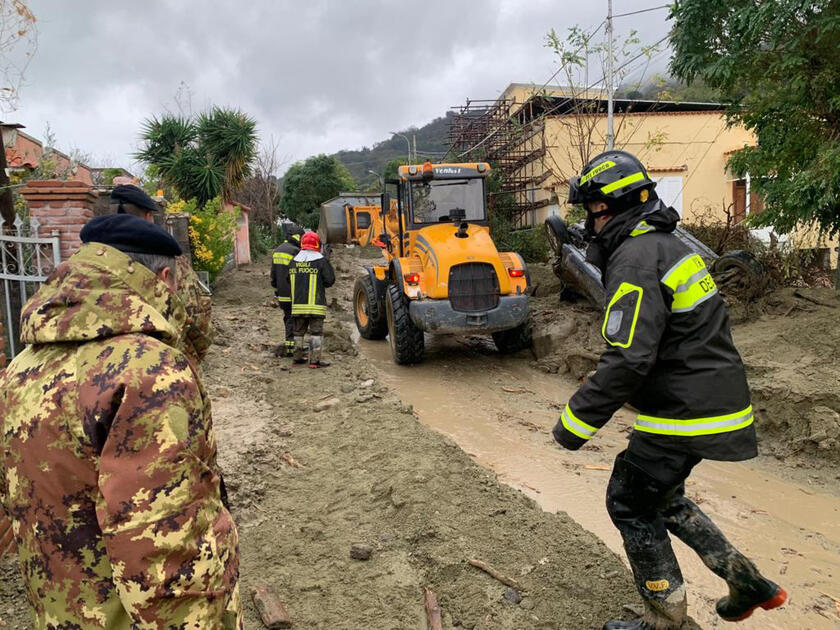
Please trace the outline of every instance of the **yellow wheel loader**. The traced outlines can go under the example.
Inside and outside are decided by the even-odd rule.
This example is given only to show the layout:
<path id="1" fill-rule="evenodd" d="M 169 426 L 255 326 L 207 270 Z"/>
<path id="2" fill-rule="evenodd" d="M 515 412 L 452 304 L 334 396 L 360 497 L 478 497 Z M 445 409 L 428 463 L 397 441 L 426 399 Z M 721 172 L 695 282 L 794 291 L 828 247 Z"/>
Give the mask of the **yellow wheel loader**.
<path id="1" fill-rule="evenodd" d="M 526 290 L 529 284 L 527 267 L 519 253 L 498 251 L 490 235 L 487 210 L 486 179 L 491 167 L 485 163 L 453 164 L 426 164 L 400 166 L 397 179 L 385 183 L 396 188 L 395 198 L 386 192 L 374 205 L 363 198 L 339 197 L 322 205 L 319 231 L 324 242 L 379 246 L 384 256 L 384 263 L 366 267 L 366 273 L 355 282 L 353 301 L 356 325 L 362 337 L 368 339 L 389 339 L 393 357 L 399 365 L 422 361 L 424 350 L 424 333 L 472 334 L 491 334 L 499 351 L 506 353 L 515 352 L 531 346 L 531 322 Z"/>

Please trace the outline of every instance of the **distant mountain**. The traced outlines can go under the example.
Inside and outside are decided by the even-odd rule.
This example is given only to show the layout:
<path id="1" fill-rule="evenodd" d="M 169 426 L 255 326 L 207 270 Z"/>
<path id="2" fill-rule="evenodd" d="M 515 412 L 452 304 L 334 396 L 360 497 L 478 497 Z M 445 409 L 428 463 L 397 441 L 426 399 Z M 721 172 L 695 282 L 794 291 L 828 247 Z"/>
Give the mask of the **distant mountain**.
<path id="1" fill-rule="evenodd" d="M 389 139 L 376 143 L 371 147 L 358 150 L 343 150 L 333 155 L 347 167 L 361 191 L 376 183 L 377 177 L 368 171 L 382 173 L 387 163 L 396 158 L 406 159 L 408 149 L 405 139 L 399 136 L 393 136 Z M 399 132 L 411 139 L 415 139 L 419 161 L 427 159 L 433 161 L 441 159 L 449 147 L 448 137 L 450 112 L 446 116 L 438 118 L 419 128 L 410 128 Z"/>

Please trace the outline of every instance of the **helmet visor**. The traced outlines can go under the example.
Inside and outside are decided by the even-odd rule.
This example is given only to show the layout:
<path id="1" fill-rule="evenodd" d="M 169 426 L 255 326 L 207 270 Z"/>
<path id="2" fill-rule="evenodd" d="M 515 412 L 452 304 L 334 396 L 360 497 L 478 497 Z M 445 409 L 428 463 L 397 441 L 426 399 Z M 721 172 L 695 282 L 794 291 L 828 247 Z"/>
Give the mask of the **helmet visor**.
<path id="1" fill-rule="evenodd" d="M 569 179 L 569 190 L 568 203 L 576 205 L 584 203 L 584 198 L 580 186 L 580 177 L 576 176 Z"/>

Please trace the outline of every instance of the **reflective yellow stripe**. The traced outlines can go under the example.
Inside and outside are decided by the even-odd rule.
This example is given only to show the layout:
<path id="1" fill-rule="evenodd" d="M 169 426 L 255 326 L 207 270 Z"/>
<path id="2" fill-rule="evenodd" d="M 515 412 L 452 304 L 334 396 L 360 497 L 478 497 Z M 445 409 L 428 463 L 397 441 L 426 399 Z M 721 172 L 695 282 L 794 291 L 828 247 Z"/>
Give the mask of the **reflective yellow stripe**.
<path id="1" fill-rule="evenodd" d="M 635 329 L 640 311 L 643 295 L 643 288 L 629 283 L 623 282 L 617 289 L 608 306 L 605 314 L 601 330 L 603 338 L 611 345 L 624 348 L 628 348 L 632 343 L 634 336 Z M 635 308 L 629 336 L 626 343 L 614 343 L 607 337 L 606 330 L 609 316 L 612 308 L 619 299 L 633 292 L 638 292 L 638 299 Z"/>
<path id="2" fill-rule="evenodd" d="M 273 263 L 276 264 L 289 265 L 293 257 L 291 254 L 284 253 L 280 252 L 274 252 L 272 259 Z"/>
<path id="3" fill-rule="evenodd" d="M 585 183 L 595 176 L 615 166 L 615 162 L 611 161 L 605 161 L 592 169 L 592 170 L 582 176 L 579 183 L 581 185 Z"/>
<path id="4" fill-rule="evenodd" d="M 287 296 L 275 296 L 275 299 L 280 302 L 291 302 L 291 297 Z"/>
<path id="5" fill-rule="evenodd" d="M 313 274 L 309 275 L 309 276 L 308 305 L 315 305 L 316 301 L 317 281 L 318 275 Z"/>
<path id="6" fill-rule="evenodd" d="M 715 282 L 708 271 L 702 258 L 696 254 L 689 254 L 676 263 L 663 277 L 661 282 L 673 291 L 673 301 L 671 307 L 673 313 L 689 312 L 710 298 L 718 292 Z"/>
<path id="7" fill-rule="evenodd" d="M 709 435 L 735 431 L 746 427 L 753 423 L 754 419 L 753 408 L 750 406 L 738 412 L 724 415 L 692 419 L 678 419 L 664 418 L 645 415 L 639 415 L 634 426 L 636 430 L 655 434 L 681 436 L 696 436 Z"/>
<path id="8" fill-rule="evenodd" d="M 587 440 L 594 436 L 598 429 L 582 421 L 574 415 L 568 404 L 562 413 L 561 418 L 563 426 L 570 432 L 582 439 Z"/>
<path id="9" fill-rule="evenodd" d="M 638 172 L 611 183 L 601 188 L 601 194 L 607 194 L 623 187 L 641 180 L 645 178 L 644 172 Z"/>
<path id="10" fill-rule="evenodd" d="M 630 237 L 635 237 L 655 230 L 656 228 L 650 225 L 646 221 L 642 221 L 638 223 L 630 234 Z"/>
<path id="11" fill-rule="evenodd" d="M 304 305 L 292 304 L 292 315 L 309 315 L 326 316 L 326 305 Z"/>

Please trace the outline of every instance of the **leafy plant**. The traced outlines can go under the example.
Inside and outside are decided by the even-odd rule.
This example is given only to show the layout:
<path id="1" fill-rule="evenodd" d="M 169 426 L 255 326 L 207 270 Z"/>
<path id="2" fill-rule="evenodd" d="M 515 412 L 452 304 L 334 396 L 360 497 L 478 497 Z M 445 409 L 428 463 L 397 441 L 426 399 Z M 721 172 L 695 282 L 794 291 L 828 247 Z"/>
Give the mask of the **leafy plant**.
<path id="1" fill-rule="evenodd" d="M 321 154 L 296 163 L 288 170 L 283 179 L 283 189 L 280 202 L 282 210 L 287 217 L 299 225 L 315 229 L 318 222 L 319 205 L 342 192 L 356 190 L 356 185 L 346 168 L 335 157 Z"/>
<path id="2" fill-rule="evenodd" d="M 212 282 L 224 268 L 233 250 L 238 217 L 241 211 L 240 207 L 235 207 L 233 212 L 222 210 L 222 197 L 216 197 L 209 201 L 200 209 L 195 210 L 190 218 L 189 232 L 193 255 L 193 265 L 195 269 L 208 271 Z"/>
<path id="3" fill-rule="evenodd" d="M 135 155 L 138 159 L 154 167 L 155 173 L 183 199 L 196 198 L 201 205 L 218 196 L 229 199 L 233 191 L 242 185 L 250 174 L 257 148 L 256 122 L 241 111 L 215 107 L 195 118 L 168 114 L 147 119 L 143 124 L 141 132 L 144 147 Z"/>
<path id="4" fill-rule="evenodd" d="M 840 82 L 840 4 L 832 0 L 772 0 L 748 3 L 741 0 L 677 0 L 672 9 L 674 27 L 671 37 L 674 53 L 670 67 L 675 75 L 689 83 L 700 81 L 719 91 L 731 105 L 727 114 L 730 123 L 743 125 L 757 136 L 757 145 L 733 152 L 728 167 L 739 178 L 751 174 L 753 190 L 763 197 L 766 211 L 751 218 L 754 225 L 769 225 L 782 234 L 812 223 L 829 235 L 840 233 L 840 98 L 836 89 Z"/>

